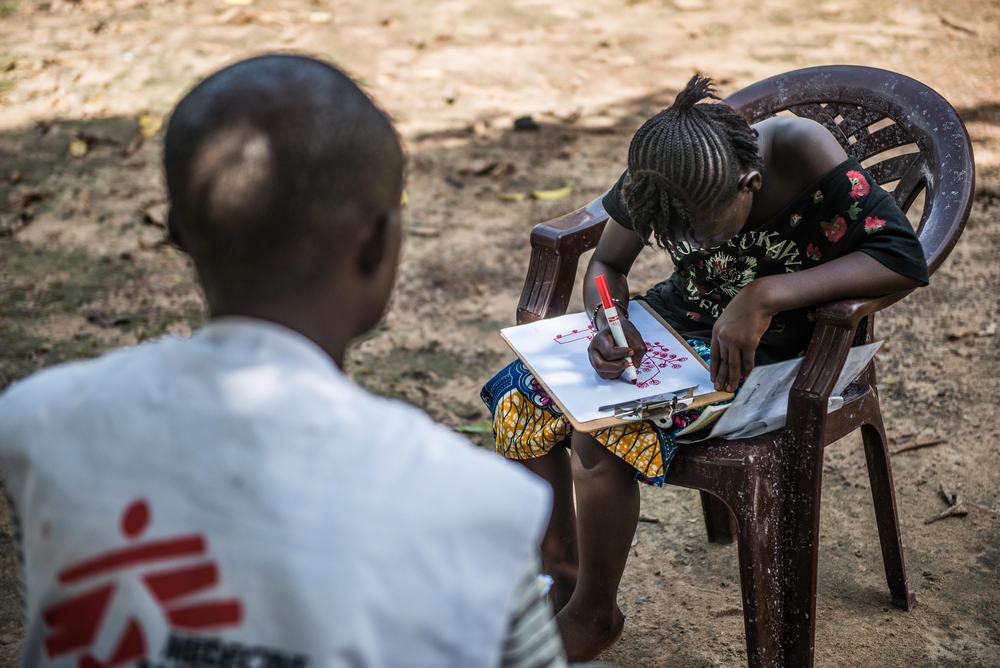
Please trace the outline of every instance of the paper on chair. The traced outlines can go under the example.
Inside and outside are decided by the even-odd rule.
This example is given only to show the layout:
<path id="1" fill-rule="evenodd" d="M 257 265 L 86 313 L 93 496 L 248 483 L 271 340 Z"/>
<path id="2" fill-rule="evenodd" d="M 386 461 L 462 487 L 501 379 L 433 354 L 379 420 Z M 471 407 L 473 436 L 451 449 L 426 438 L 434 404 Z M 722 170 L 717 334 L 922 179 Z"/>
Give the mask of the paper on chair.
<path id="1" fill-rule="evenodd" d="M 803 360 L 799 358 L 779 363 L 755 367 L 727 411 L 717 422 L 708 437 L 731 440 L 751 437 L 779 429 L 785 425 L 790 391 Z M 839 409 L 844 403 L 840 396 L 849 384 L 857 378 L 882 345 L 880 341 L 850 349 L 843 369 L 832 391 L 828 408 L 829 412 Z"/>

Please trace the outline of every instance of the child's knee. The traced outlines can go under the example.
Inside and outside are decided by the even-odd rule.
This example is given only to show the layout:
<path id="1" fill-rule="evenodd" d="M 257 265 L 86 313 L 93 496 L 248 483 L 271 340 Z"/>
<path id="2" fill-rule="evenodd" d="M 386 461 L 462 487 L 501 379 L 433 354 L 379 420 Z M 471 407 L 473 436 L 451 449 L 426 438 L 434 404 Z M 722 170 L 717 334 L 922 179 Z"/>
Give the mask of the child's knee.
<path id="1" fill-rule="evenodd" d="M 609 450 L 591 435 L 583 432 L 574 432 L 572 439 L 572 448 L 574 464 L 573 471 L 575 480 L 581 476 L 622 477 L 634 481 L 635 469 L 629 464 Z"/>

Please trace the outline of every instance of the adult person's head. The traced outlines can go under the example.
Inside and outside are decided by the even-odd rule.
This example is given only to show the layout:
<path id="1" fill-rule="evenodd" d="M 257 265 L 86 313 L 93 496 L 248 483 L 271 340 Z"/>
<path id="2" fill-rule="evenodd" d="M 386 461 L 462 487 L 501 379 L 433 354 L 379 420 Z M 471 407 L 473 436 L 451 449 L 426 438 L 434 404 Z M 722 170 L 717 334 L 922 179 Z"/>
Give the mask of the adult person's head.
<path id="1" fill-rule="evenodd" d="M 394 281 L 401 236 L 399 210 L 402 185 L 403 156 L 396 133 L 387 117 L 349 77 L 328 63 L 296 55 L 267 55 L 240 62 L 211 75 L 187 94 L 172 113 L 165 139 L 165 168 L 170 199 L 169 228 L 173 240 L 193 257 L 212 315 L 244 315 L 275 321 L 305 334 L 341 364 L 347 341 L 375 326 L 385 307 Z"/>

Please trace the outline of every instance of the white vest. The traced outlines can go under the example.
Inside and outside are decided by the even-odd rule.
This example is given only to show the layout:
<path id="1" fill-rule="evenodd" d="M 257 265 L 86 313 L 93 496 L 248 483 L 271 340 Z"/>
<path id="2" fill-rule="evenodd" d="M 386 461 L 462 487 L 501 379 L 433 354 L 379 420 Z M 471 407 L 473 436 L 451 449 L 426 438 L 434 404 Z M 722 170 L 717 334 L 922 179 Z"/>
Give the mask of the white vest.
<path id="1" fill-rule="evenodd" d="M 36 374 L 0 395 L 0 460 L 19 525 L 28 617 L 23 660 L 25 666 L 102 666 L 276 668 L 363 666 L 491 667 L 497 665 L 516 584 L 545 527 L 550 507 L 548 487 L 522 469 L 478 449 L 409 406 L 370 395 L 345 377 L 321 349 L 293 331 L 259 320 L 226 318 L 213 322 L 189 340 L 165 339 Z"/>

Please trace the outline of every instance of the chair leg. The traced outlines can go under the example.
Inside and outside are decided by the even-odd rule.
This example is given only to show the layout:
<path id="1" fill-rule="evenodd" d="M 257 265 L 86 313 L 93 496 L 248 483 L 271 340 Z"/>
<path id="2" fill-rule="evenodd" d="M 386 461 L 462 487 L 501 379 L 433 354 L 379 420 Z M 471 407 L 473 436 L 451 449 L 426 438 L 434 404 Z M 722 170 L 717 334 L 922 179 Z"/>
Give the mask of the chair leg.
<path id="1" fill-rule="evenodd" d="M 872 422 L 862 426 L 862 435 L 868 468 L 873 500 L 880 540 L 884 567 L 893 605 L 909 611 L 917 604 L 915 594 L 908 589 L 899 526 L 889 454 L 881 415 L 876 413 Z"/>
<path id="2" fill-rule="evenodd" d="M 825 401 L 821 412 L 818 404 L 801 395 L 790 394 L 789 413 L 793 420 L 785 435 L 781 480 L 782 510 L 781 541 L 785 546 L 782 576 L 784 585 L 782 589 L 783 604 L 781 627 L 784 634 L 782 665 L 797 668 L 813 668 L 814 654 L 818 545 L 823 453 L 821 446 L 825 430 Z"/>
<path id="3" fill-rule="evenodd" d="M 782 627 L 784 547 L 780 540 L 775 540 L 779 533 L 782 510 L 776 494 L 765 494 L 742 504 L 740 515 L 736 521 L 739 528 L 739 539 L 738 543 L 748 668 L 776 668 L 784 665 L 784 633 Z"/>
<path id="4" fill-rule="evenodd" d="M 735 519 L 727 506 L 717 497 L 702 490 L 700 493 L 708 541 L 713 543 L 730 544 L 736 540 L 738 530 Z"/>

